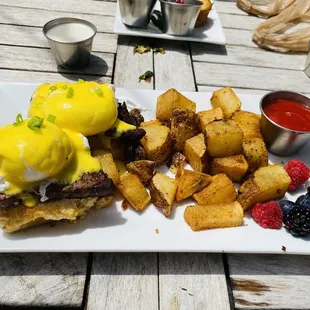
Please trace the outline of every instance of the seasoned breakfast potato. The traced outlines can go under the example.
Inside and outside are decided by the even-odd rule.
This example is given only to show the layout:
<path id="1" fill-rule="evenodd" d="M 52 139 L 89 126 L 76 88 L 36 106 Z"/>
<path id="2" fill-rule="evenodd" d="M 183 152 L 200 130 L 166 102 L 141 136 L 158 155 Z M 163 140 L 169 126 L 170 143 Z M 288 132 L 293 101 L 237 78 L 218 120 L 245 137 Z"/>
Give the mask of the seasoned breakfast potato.
<path id="1" fill-rule="evenodd" d="M 124 144 L 120 141 L 120 139 L 102 135 L 100 134 L 101 135 L 97 135 L 102 144 L 104 149 L 106 149 L 110 150 L 114 159 L 124 160 L 124 156 L 125 150 Z"/>
<path id="2" fill-rule="evenodd" d="M 171 214 L 177 188 L 177 184 L 178 184 L 177 180 L 171 178 L 162 173 L 157 171 L 153 177 L 150 184 L 150 192 L 152 201 L 158 210 L 162 213 L 167 217 Z"/>
<path id="3" fill-rule="evenodd" d="M 223 110 L 224 118 L 227 119 L 231 118 L 232 115 L 241 108 L 241 102 L 237 96 L 234 92 L 230 87 L 227 87 L 214 91 L 211 100 L 211 104 L 213 108 L 217 108 L 219 107 Z"/>
<path id="4" fill-rule="evenodd" d="M 238 125 L 242 130 L 244 134 L 244 139 L 258 138 L 262 138 L 262 136 L 260 130 L 260 116 L 254 113 L 249 112 L 245 111 L 238 111 L 233 114 L 233 115 L 231 119 L 237 122 Z"/>
<path id="5" fill-rule="evenodd" d="M 134 174 L 137 175 L 144 186 L 148 186 L 154 174 L 155 162 L 147 160 L 137 160 L 139 161 L 134 161 L 126 165 L 129 172 Z"/>
<path id="6" fill-rule="evenodd" d="M 93 151 L 93 156 L 99 159 L 102 169 L 108 176 L 112 180 L 115 185 L 117 185 L 120 179 L 119 173 L 115 164 L 112 154 L 109 150 L 100 150 L 98 149 Z"/>
<path id="7" fill-rule="evenodd" d="M 188 170 L 183 168 L 184 169 L 179 169 L 177 175 L 178 185 L 176 195 L 176 201 L 180 201 L 192 196 L 195 193 L 200 191 L 208 185 L 211 181 L 212 177 L 209 175 L 205 174 L 195 171 Z"/>
<path id="8" fill-rule="evenodd" d="M 249 167 L 249 172 L 253 172 L 259 168 L 260 167 L 267 166 L 268 164 L 268 153 L 267 149 L 263 140 L 259 138 L 251 138 L 253 139 L 248 139 L 244 140 L 242 145 L 244 157 L 248 163 Z"/>
<path id="9" fill-rule="evenodd" d="M 217 108 L 198 112 L 197 115 L 200 122 L 201 131 L 204 133 L 205 133 L 205 129 L 206 125 L 213 121 L 218 120 L 222 120 L 223 118 L 223 112 L 221 108 L 219 107 Z"/>
<path id="10" fill-rule="evenodd" d="M 212 4 L 210 0 L 202 0 L 200 1 L 204 3 L 203 4 L 200 9 L 199 14 L 196 21 L 195 26 L 196 27 L 200 27 L 206 24 L 209 13 L 210 12 L 212 8 Z"/>
<path id="11" fill-rule="evenodd" d="M 223 173 L 227 175 L 233 182 L 237 182 L 238 183 L 242 180 L 246 173 L 248 169 L 248 164 L 243 155 L 236 155 L 234 156 L 225 157 L 219 158 L 214 158 L 212 162 L 211 169 L 211 175 L 215 175 L 221 173 Z"/>
<path id="12" fill-rule="evenodd" d="M 120 177 L 120 181 L 117 186 L 118 189 L 124 197 L 132 206 L 135 210 L 140 211 L 144 210 L 147 206 L 151 200 L 151 198 L 149 194 L 138 177 L 138 176 L 132 173 L 127 173 Z"/>
<path id="13" fill-rule="evenodd" d="M 242 150 L 243 132 L 234 120 L 221 120 L 219 121 L 214 121 L 208 124 L 207 125 L 205 131 L 206 141 L 206 145 L 208 153 L 213 157 L 224 157 L 241 154 Z"/>
<path id="14" fill-rule="evenodd" d="M 261 203 L 277 199 L 281 199 L 285 194 L 291 181 L 291 180 L 285 169 L 280 165 L 271 165 L 266 167 L 262 167 L 255 171 L 253 175 L 241 185 L 238 192 L 239 194 L 237 199 L 243 208 L 245 210 L 251 207 L 256 203 Z"/>
<path id="15" fill-rule="evenodd" d="M 234 201 L 237 197 L 237 193 L 233 184 L 231 180 L 224 174 L 220 173 L 212 177 L 210 184 L 201 191 L 193 195 L 193 197 L 198 204 L 204 205 L 208 205 L 224 203 L 228 203 Z"/>
<path id="16" fill-rule="evenodd" d="M 157 167 L 158 166 L 164 163 L 168 159 L 171 154 L 173 150 L 173 145 L 169 128 L 163 125 L 158 121 L 151 121 L 149 122 L 145 122 L 140 125 L 146 132 L 146 134 L 140 141 L 145 151 L 148 160 L 154 161 Z"/>
<path id="17" fill-rule="evenodd" d="M 174 174 L 176 174 L 177 173 L 179 169 L 183 168 L 186 163 L 186 159 L 184 155 L 182 153 L 178 152 L 177 152 L 172 156 L 171 160 L 167 162 L 167 166 L 168 166 L 170 172 Z"/>
<path id="18" fill-rule="evenodd" d="M 198 119 L 195 112 L 185 109 L 181 109 L 177 108 L 172 110 L 171 125 L 171 135 L 173 142 L 175 151 L 182 152 L 184 148 L 184 144 L 186 140 L 191 138 L 195 136 L 200 133 L 200 128 Z"/>
<path id="19" fill-rule="evenodd" d="M 206 148 L 205 141 L 203 134 L 200 134 L 188 140 L 185 142 L 184 149 L 184 154 L 186 158 L 187 161 L 195 171 L 202 172 L 207 172 L 208 166 L 208 156 Z"/>
<path id="20" fill-rule="evenodd" d="M 172 113 L 173 109 L 177 108 L 186 109 L 195 112 L 196 110 L 196 106 L 195 102 L 192 101 L 184 96 L 176 90 L 172 88 L 171 88 L 163 94 L 158 97 L 157 99 L 156 114 L 156 118 L 161 121 L 169 121 L 172 115 Z"/>
<path id="21" fill-rule="evenodd" d="M 191 227 L 193 231 L 203 230 L 206 229 L 223 228 L 240 226 L 242 223 L 244 214 L 241 205 L 236 201 L 228 203 L 204 206 L 205 205 L 198 205 L 190 206 L 186 207 L 184 214 L 184 218 L 187 224 Z"/>

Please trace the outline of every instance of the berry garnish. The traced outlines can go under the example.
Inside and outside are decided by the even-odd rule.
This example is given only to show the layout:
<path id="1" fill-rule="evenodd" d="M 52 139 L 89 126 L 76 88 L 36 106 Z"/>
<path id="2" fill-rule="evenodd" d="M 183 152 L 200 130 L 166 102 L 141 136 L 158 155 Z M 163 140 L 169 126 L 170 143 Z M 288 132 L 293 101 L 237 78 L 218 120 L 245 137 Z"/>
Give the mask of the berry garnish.
<path id="1" fill-rule="evenodd" d="M 289 186 L 288 191 L 292 192 L 299 188 L 302 185 L 309 179 L 310 175 L 310 170 L 307 165 L 306 165 L 301 161 L 295 159 L 288 161 L 288 162 L 284 167 L 291 179 L 291 183 Z"/>
<path id="2" fill-rule="evenodd" d="M 307 195 L 303 195 L 299 196 L 295 203 L 300 206 L 309 207 L 310 207 L 310 197 L 308 193 Z"/>
<path id="3" fill-rule="evenodd" d="M 286 216 L 290 210 L 294 208 L 297 205 L 293 202 L 288 200 L 283 200 L 279 202 L 279 204 L 282 210 L 283 214 L 283 216 Z"/>
<path id="4" fill-rule="evenodd" d="M 295 207 L 291 210 L 289 212 L 285 217 L 283 221 L 283 223 L 287 229 L 292 235 L 297 236 L 304 236 L 309 234 L 310 232 L 310 208 L 308 207 L 298 206 L 296 207 Z"/>
<path id="5" fill-rule="evenodd" d="M 259 203 L 255 204 L 252 210 L 252 215 L 254 219 L 261 227 L 266 228 L 275 229 L 279 229 L 282 227 L 283 213 L 281 207 L 276 202 L 272 201 L 269 202 L 261 204 Z"/>

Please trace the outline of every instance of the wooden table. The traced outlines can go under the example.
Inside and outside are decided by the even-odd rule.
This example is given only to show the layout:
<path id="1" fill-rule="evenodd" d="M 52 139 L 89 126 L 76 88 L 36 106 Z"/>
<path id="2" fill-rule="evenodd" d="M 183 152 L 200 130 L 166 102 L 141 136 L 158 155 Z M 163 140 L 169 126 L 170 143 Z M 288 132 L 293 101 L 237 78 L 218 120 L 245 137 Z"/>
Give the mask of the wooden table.
<path id="1" fill-rule="evenodd" d="M 132 88 L 165 89 L 172 87 L 185 91 L 211 91 L 226 85 L 233 87 L 237 92 L 261 94 L 273 89 L 290 89 L 310 94 L 310 81 L 302 71 L 306 56 L 301 54 L 282 54 L 270 52 L 257 48 L 251 40 L 251 30 L 262 21 L 239 10 L 233 1 L 216 1 L 215 5 L 221 19 L 227 40 L 227 47 L 214 45 L 120 37 L 112 33 L 116 3 L 88 0 L 12 0 L 0 0 L 0 81 L 13 82 L 50 82 L 81 77 L 88 79 L 98 79 L 103 82 L 113 82 L 116 86 Z M 184 309 L 218 310 L 235 309 L 310 309 L 310 266 L 308 256 L 274 255 L 201 254 L 152 253 L 147 254 L 85 253 L 60 254 L 39 253 L 35 254 L 0 254 L 0 309 L 18 306 L 33 308 L 48 307 L 52 308 L 65 307 L 112 310 L 125 309 L 171 310 Z M 70 16 L 88 19 L 96 25 L 99 32 L 95 38 L 93 50 L 96 57 L 84 72 L 57 70 L 41 28 L 47 21 L 60 16 Z M 141 55 L 133 55 L 133 46 L 142 43 L 165 47 L 166 55 L 148 53 Z M 148 70 L 156 72 L 153 83 L 138 82 L 137 76 Z"/>

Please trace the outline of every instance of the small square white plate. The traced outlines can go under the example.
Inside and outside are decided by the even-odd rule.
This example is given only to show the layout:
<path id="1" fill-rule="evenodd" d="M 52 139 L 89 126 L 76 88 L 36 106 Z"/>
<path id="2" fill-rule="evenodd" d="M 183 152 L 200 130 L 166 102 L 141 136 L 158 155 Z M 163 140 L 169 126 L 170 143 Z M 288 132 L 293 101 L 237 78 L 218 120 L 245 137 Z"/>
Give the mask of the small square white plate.
<path id="1" fill-rule="evenodd" d="M 163 33 L 151 22 L 147 27 L 143 28 L 134 28 L 128 27 L 122 23 L 118 1 L 117 4 L 116 15 L 115 17 L 114 32 L 121 35 L 134 36 L 146 37 L 163 39 L 174 40 L 189 41 L 207 43 L 211 43 L 221 45 L 226 45 L 226 40 L 221 23 L 221 22 L 214 6 L 213 7 L 209 14 L 207 23 L 204 27 L 195 28 L 191 36 L 178 36 L 170 35 Z M 160 10 L 160 5 L 158 1 L 154 9 Z"/>

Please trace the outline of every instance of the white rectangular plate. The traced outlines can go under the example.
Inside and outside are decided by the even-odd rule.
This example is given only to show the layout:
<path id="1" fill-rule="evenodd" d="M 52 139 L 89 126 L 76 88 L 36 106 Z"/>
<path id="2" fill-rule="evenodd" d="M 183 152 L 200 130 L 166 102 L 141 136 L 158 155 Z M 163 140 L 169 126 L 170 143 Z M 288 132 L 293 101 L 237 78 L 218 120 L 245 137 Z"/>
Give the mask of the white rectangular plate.
<path id="1" fill-rule="evenodd" d="M 111 207 L 100 210 L 93 210 L 86 217 L 75 224 L 59 223 L 52 227 L 48 225 L 29 229 L 12 235 L 0 232 L 0 252 L 122 252 L 158 252 L 162 251 L 175 252 L 224 252 L 247 253 L 283 253 L 282 246 L 286 246 L 286 253 L 303 254 L 310 254 L 310 239 L 293 238 L 284 228 L 280 230 L 264 229 L 254 222 L 247 211 L 242 227 L 210 230 L 198 232 L 193 232 L 183 219 L 183 213 L 186 205 L 193 204 L 193 201 L 189 200 L 175 207 L 171 217 L 167 219 L 150 204 L 143 213 L 138 213 L 131 208 L 123 211 L 121 207 L 122 197 L 117 197 Z M 18 113 L 26 114 L 31 94 L 37 85 L 29 84 L 0 84 L 0 126 L 13 122 Z M 155 119 L 155 109 L 157 97 L 163 91 L 119 89 L 115 90 L 117 98 L 125 97 L 136 103 L 144 109 L 143 114 L 146 120 Z M 196 102 L 198 111 L 210 108 L 210 93 L 194 93 L 184 92 L 183 94 Z M 243 110 L 259 113 L 259 105 L 260 95 L 240 95 Z M 310 159 L 308 155 L 310 151 L 309 144 L 300 153 L 294 157 L 304 161 L 310 166 Z M 270 155 L 270 163 L 285 163 L 290 158 L 280 158 Z M 306 189 L 304 188 L 293 196 L 287 194 L 287 198 L 295 200 Z M 167 171 L 166 167 L 162 167 L 162 171 Z"/>
<path id="2" fill-rule="evenodd" d="M 143 28 L 134 28 L 128 27 L 122 23 L 119 6 L 117 1 L 117 6 L 114 27 L 114 32 L 121 35 L 135 36 L 155 38 L 173 40 L 190 41 L 206 43 L 211 43 L 221 45 L 226 45 L 226 40 L 220 20 L 214 5 L 208 16 L 208 20 L 207 24 L 202 27 L 194 28 L 193 32 L 191 36 L 178 36 L 170 35 L 163 33 L 151 22 L 147 27 Z M 159 2 L 154 8 L 160 10 Z"/>

